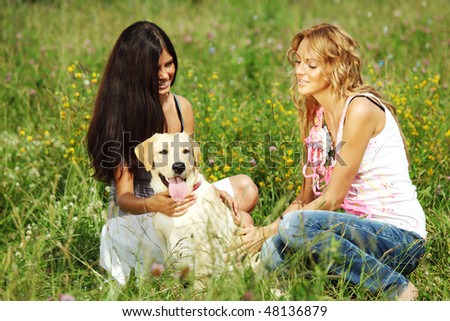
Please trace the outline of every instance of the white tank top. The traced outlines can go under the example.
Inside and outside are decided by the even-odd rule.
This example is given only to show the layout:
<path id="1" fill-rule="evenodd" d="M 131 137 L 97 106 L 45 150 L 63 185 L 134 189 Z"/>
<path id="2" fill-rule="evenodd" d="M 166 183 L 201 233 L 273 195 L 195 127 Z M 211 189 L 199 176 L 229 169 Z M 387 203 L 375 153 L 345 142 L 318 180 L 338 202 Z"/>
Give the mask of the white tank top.
<path id="1" fill-rule="evenodd" d="M 361 94 L 376 100 L 385 109 L 386 120 L 384 128 L 377 136 L 370 139 L 355 179 L 351 185 L 343 203 L 342 208 L 348 212 L 367 217 L 376 220 L 390 223 L 400 228 L 415 232 L 425 238 L 427 233 L 425 227 L 425 214 L 417 198 L 416 188 L 411 181 L 408 170 L 408 162 L 403 142 L 398 125 L 388 108 L 375 96 L 369 93 Z M 353 97 L 349 97 L 346 102 L 339 128 L 336 146 L 341 142 L 345 116 L 349 103 Z"/>

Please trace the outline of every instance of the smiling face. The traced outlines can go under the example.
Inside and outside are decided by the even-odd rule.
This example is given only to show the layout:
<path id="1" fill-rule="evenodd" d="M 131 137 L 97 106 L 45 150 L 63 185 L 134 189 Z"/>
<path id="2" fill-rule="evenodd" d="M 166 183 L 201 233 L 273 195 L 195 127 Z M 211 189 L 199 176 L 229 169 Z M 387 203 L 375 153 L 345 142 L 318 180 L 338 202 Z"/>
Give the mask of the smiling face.
<path id="1" fill-rule="evenodd" d="M 156 193 L 166 191 L 168 188 L 170 194 L 175 201 L 180 201 L 192 190 L 197 178 L 197 165 L 199 157 L 199 147 L 186 133 L 178 133 L 176 134 L 156 134 L 137 146 L 135 150 L 136 155 L 140 162 L 144 164 L 146 170 L 152 172 L 152 187 Z"/>
<path id="2" fill-rule="evenodd" d="M 158 64 L 158 88 L 160 96 L 168 94 L 170 91 L 171 84 L 174 78 L 176 71 L 175 63 L 174 62 L 174 58 L 170 55 L 166 49 L 164 49 L 160 56 Z"/>
<path id="3" fill-rule="evenodd" d="M 329 83 L 326 81 L 324 64 L 320 60 L 318 54 L 312 50 L 308 39 L 304 39 L 300 44 L 295 54 L 294 61 L 294 69 L 297 82 L 297 86 L 298 92 L 302 95 L 310 95 L 315 96 L 319 94 L 329 87 Z"/>

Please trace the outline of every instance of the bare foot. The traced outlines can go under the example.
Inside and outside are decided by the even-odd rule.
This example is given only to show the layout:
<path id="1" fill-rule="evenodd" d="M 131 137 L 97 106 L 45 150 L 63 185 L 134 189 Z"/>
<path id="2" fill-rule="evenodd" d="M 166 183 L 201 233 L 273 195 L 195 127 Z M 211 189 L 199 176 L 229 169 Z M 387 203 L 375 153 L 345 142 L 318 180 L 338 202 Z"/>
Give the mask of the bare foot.
<path id="1" fill-rule="evenodd" d="M 417 288 L 410 282 L 409 282 L 407 286 L 403 292 L 399 295 L 398 300 L 399 301 L 415 301 L 417 298 L 419 293 Z"/>

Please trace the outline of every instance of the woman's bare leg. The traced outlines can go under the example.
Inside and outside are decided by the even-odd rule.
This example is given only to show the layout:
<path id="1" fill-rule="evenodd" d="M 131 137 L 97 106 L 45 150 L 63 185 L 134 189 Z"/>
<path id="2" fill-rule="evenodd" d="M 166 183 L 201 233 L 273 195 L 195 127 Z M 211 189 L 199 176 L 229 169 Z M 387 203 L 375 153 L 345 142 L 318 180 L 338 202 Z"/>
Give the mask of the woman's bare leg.
<path id="1" fill-rule="evenodd" d="M 258 189 L 256 185 L 253 181 L 249 176 L 243 174 L 239 174 L 231 177 L 229 177 L 238 206 L 239 210 L 246 211 L 244 212 L 250 213 L 255 207 L 258 201 Z"/>

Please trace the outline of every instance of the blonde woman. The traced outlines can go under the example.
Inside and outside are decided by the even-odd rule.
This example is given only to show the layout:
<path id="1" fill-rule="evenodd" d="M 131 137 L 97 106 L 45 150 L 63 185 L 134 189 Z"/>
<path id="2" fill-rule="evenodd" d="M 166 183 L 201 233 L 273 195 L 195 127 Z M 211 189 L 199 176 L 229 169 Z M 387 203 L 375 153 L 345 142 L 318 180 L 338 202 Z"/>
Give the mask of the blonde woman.
<path id="1" fill-rule="evenodd" d="M 327 24 L 319 24 L 294 35 L 288 57 L 294 69 L 293 85 L 294 101 L 300 112 L 305 146 L 303 174 L 304 178 L 301 192 L 283 213 L 282 217 L 267 226 L 259 227 L 251 226 L 242 230 L 245 247 L 252 252 L 262 249 L 262 257 L 268 270 L 273 270 L 285 263 L 291 253 L 301 249 L 309 252 L 313 261 L 322 262 L 331 267 L 330 273 L 341 275 L 354 284 L 361 284 L 373 293 L 384 292 L 388 298 L 402 300 L 414 300 L 419 292 L 406 277 L 416 268 L 419 260 L 423 256 L 426 233 L 424 212 L 417 199 L 416 189 L 410 179 L 408 171 L 408 159 L 404 141 L 393 106 L 381 98 L 374 88 L 364 83 L 361 74 L 361 61 L 357 53 L 358 46 L 355 40 L 339 26 Z"/>

